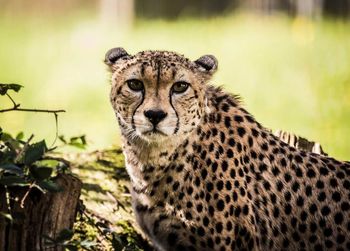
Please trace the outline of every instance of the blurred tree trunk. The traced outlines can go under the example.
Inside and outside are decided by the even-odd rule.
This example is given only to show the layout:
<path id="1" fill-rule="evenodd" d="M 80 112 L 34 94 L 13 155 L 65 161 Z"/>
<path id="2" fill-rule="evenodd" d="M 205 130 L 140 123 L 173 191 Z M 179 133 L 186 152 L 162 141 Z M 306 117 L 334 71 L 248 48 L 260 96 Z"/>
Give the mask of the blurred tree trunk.
<path id="1" fill-rule="evenodd" d="M 119 25 L 125 26 L 127 27 L 131 25 L 133 21 L 134 17 L 134 0 L 99 0 L 100 12 L 101 19 L 105 22 L 110 22 L 114 23 L 120 27 Z"/>
<path id="2" fill-rule="evenodd" d="M 55 239 L 62 229 L 71 229 L 75 220 L 78 203 L 82 184 L 80 180 L 70 175 L 62 174 L 55 178 L 55 183 L 61 187 L 63 191 L 54 193 L 48 192 L 44 194 L 36 188 L 32 188 L 25 200 L 23 208 L 21 206 L 21 201 L 27 192 L 29 187 L 9 187 L 8 190 L 11 200 L 8 206 L 5 188 L 0 186 L 0 212 L 9 213 L 10 208 L 13 219 L 12 222 L 0 216 L 0 251 L 60 251 L 65 249 L 61 247 L 49 247 L 45 245 L 45 238 L 42 236 L 48 236 Z"/>
<path id="3" fill-rule="evenodd" d="M 324 10 L 325 14 L 330 15 L 334 17 L 342 17 L 344 18 L 349 17 L 350 13 L 350 0 L 324 0 Z"/>
<path id="4" fill-rule="evenodd" d="M 278 0 L 245 0 L 247 1 L 242 1 L 246 8 L 256 10 L 254 11 L 258 11 L 264 14 L 270 14 L 274 11 L 278 9 L 279 5 L 280 4 Z"/>
<path id="5" fill-rule="evenodd" d="M 322 15 L 323 1 L 324 0 L 297 0 L 296 3 L 295 10 L 296 8 L 296 15 L 299 16 L 303 16 L 311 18 L 318 18 Z"/>

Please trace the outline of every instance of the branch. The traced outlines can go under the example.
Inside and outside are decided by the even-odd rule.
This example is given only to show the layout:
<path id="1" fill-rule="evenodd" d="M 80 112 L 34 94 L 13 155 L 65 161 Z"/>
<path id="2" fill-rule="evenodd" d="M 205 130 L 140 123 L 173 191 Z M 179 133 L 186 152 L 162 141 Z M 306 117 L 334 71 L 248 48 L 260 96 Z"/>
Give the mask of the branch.
<path id="1" fill-rule="evenodd" d="M 8 93 L 6 93 L 6 96 L 10 99 L 13 104 L 14 108 L 18 108 L 20 105 L 16 103 Z"/>
<path id="2" fill-rule="evenodd" d="M 61 113 L 66 111 L 64 110 L 55 110 L 39 109 L 35 109 L 19 108 L 20 106 L 20 104 L 17 104 L 11 96 L 7 93 L 6 94 L 6 95 L 11 101 L 13 105 L 13 107 L 12 108 L 2 109 L 1 108 L 0 113 L 2 113 L 12 111 L 32 112 L 50 113 L 51 113 L 55 114 L 56 120 L 57 121 L 57 113 Z M 57 124 L 57 122 L 55 123 Z"/>
<path id="3" fill-rule="evenodd" d="M 55 110 L 39 109 L 30 109 L 22 108 L 18 108 L 19 105 L 17 103 L 17 106 L 12 108 L 4 109 L 0 110 L 0 114 L 1 113 L 12 111 L 15 111 L 30 112 L 48 113 L 53 113 L 55 114 L 65 112 L 65 110 Z"/>

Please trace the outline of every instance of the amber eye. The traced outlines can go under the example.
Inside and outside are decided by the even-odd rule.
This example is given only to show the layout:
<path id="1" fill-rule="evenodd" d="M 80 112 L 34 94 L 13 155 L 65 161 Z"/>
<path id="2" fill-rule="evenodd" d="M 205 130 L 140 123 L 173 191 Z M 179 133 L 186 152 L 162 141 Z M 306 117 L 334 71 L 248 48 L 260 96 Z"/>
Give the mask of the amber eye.
<path id="1" fill-rule="evenodd" d="M 131 79 L 126 81 L 127 84 L 130 89 L 137 92 L 142 91 L 144 90 L 144 86 L 142 81 L 135 79 Z"/>
<path id="2" fill-rule="evenodd" d="M 174 83 L 174 85 L 172 87 L 172 91 L 175 93 L 181 93 L 185 92 L 188 88 L 189 87 L 189 83 L 182 81 L 181 81 Z"/>

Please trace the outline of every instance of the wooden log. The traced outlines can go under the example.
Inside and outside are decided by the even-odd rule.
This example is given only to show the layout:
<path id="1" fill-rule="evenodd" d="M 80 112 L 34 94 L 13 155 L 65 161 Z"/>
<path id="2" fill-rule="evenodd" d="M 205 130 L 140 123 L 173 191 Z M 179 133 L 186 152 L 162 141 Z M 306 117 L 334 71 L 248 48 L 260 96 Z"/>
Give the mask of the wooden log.
<path id="1" fill-rule="evenodd" d="M 23 207 L 21 207 L 21 201 L 27 192 L 29 187 L 8 187 L 10 202 L 8 206 L 6 202 L 6 195 L 4 187 L 0 187 L 0 211 L 9 212 L 8 207 L 14 219 L 12 223 L 1 217 L 0 222 L 0 251 L 16 250 L 17 251 L 63 251 L 64 248 L 58 246 L 54 247 L 46 245 L 44 236 L 48 236 L 55 239 L 62 229 L 72 229 L 75 220 L 80 193 L 82 185 L 81 181 L 77 178 L 71 175 L 65 174 L 60 174 L 53 180 L 62 188 L 62 192 L 50 192 L 44 193 L 35 188 L 31 189 L 27 197 L 24 202 Z"/>

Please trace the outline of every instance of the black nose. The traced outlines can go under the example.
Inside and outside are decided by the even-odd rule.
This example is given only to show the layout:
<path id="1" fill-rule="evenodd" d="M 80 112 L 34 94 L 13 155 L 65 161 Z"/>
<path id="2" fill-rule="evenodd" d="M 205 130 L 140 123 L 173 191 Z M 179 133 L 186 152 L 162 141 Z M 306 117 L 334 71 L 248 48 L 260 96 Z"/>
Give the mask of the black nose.
<path id="1" fill-rule="evenodd" d="M 163 120 L 167 115 L 168 114 L 161 110 L 148 110 L 144 112 L 144 114 L 155 127 L 161 120 Z"/>

